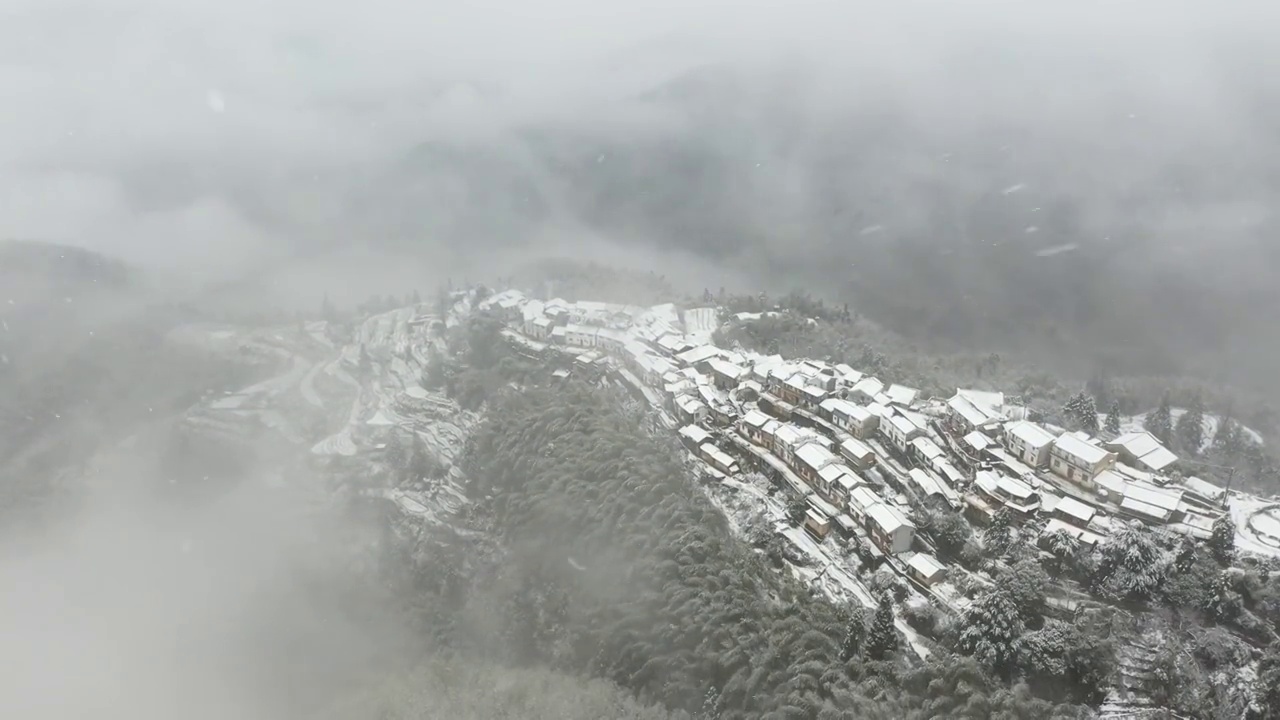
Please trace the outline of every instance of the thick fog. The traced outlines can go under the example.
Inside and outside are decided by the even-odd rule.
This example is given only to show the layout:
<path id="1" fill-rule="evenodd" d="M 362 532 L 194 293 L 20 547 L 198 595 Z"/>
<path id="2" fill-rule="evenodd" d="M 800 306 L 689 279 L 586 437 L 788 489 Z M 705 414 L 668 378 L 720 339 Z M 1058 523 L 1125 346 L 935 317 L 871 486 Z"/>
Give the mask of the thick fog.
<path id="1" fill-rule="evenodd" d="M 597 261 L 664 274 L 685 289 L 803 290 L 870 308 L 867 315 L 925 342 L 938 339 L 1065 359 L 1082 376 L 1108 352 L 1125 372 L 1160 358 L 1159 371 L 1191 372 L 1276 393 L 1272 376 L 1278 349 L 1280 160 L 1280 3 L 1171 1 L 1039 3 L 993 0 L 727 2 L 716 0 L 470 2 L 174 0 L 0 0 L 0 238 L 53 241 L 95 250 L 136 265 L 165 299 L 242 301 L 246 306 L 318 310 L 323 295 L 348 308 L 370 295 L 429 291 L 448 280 L 487 280 L 545 256 Z M 97 490 L 46 535 L 12 539 L 0 553 L 0 715 L 45 720 L 85 717 L 269 718 L 306 706 L 296 699 L 382 655 L 395 631 L 375 623 L 348 627 L 317 586 L 340 586 L 350 578 L 329 567 L 336 519 L 301 515 L 289 500 L 254 486 L 199 511 L 156 504 L 149 495 Z"/>
<path id="2" fill-rule="evenodd" d="M 921 167 L 978 134 L 994 134 L 1030 167 L 1054 167 L 1055 177 L 1034 179 L 1080 193 L 1121 190 L 1165 166 L 1185 167 L 1203 185 L 1226 185 L 1232 192 L 1192 206 L 1145 209 L 1179 242 L 1216 242 L 1215 233 L 1268 221 L 1267 196 L 1216 176 L 1272 158 L 1276 53 L 1264 40 L 1280 11 L 1261 1 L 1210 9 L 1198 2 L 1078 3 L 1050 8 L 1005 1 L 876 3 L 581 2 L 485 3 L 268 3 L 138 0 L 87 2 L 6 0 L 0 25 L 0 94 L 5 103 L 0 148 L 0 236 L 57 240 L 99 249 L 136 261 L 205 281 L 271 276 L 270 284 L 314 297 L 314 285 L 400 287 L 445 264 L 483 274 L 486 248 L 538 241 L 591 249 L 654 244 L 624 223 L 582 223 L 579 188 L 527 151 L 518 134 L 550 127 L 586 147 L 678 136 L 692 123 L 711 122 L 740 139 L 739 152 L 763 170 L 738 180 L 739 210 L 782 235 L 830 183 L 815 167 L 825 155 L 876 164 L 883 148 L 831 145 L 831 127 L 878 117 L 899 127 L 907 144 L 884 169 L 883 197 L 866 197 L 868 226 L 929 227 L 904 186 L 931 181 L 970 183 L 973 196 L 1029 178 L 945 176 L 939 167 Z M 440 219 L 460 211 L 470 189 L 427 165 L 409 180 L 394 173 L 420 143 L 442 143 L 517 165 L 520 175 L 542 182 L 538 225 L 456 229 Z M 723 63 L 733 74 L 710 103 L 733 113 L 708 120 L 689 107 L 640 102 L 644 94 L 692 69 Z M 1079 197 L 1099 226 L 1117 222 L 1113 197 Z M 384 188 L 412 182 L 431 185 L 411 201 Z M 493 203 L 487 214 L 512 210 Z"/>

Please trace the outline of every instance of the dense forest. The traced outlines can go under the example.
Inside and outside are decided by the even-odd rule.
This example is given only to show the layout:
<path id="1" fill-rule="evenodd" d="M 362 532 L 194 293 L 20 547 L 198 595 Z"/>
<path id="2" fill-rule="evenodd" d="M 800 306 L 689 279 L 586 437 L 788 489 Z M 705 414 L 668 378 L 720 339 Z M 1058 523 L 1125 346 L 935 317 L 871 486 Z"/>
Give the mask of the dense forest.
<path id="1" fill-rule="evenodd" d="M 767 557 L 734 538 L 722 516 L 689 478 L 671 441 L 650 435 L 642 418 L 619 409 L 627 403 L 614 392 L 577 384 L 503 392 L 492 398 L 486 423 L 471 439 L 465 459 L 472 498 L 484 498 L 470 520 L 495 538 L 492 546 L 438 553 L 418 563 L 413 579 L 420 626 L 427 637 L 451 649 L 519 666 L 546 667 L 608 680 L 635 693 L 638 699 L 697 717 L 893 718 L 928 717 L 1076 717 L 1088 714 L 1071 683 L 1043 682 L 1035 672 L 1020 672 L 1012 682 L 1002 666 L 942 651 L 927 663 L 913 659 L 894 630 L 887 604 L 877 613 L 832 604 L 775 571 Z M 1081 662 L 1061 640 L 1079 632 L 1070 623 L 1050 625 L 1059 641 L 1045 642 L 1041 652 L 1068 664 Z M 1038 696 L 1028 679 L 1041 685 Z"/>

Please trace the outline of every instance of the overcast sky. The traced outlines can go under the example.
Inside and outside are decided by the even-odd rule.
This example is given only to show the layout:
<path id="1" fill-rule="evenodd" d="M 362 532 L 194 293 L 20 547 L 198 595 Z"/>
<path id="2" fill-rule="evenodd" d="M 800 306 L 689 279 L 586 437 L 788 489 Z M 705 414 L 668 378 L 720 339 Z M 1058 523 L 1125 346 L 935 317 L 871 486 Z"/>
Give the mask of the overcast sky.
<path id="1" fill-rule="evenodd" d="M 1260 0 L 1215 6 L 1189 1 L 1030 3 L 1007 0 L 882 2 L 806 0 L 758 4 L 713 0 L 468 2 L 173 0 L 0 0 L 0 237 L 44 238 L 88 246 L 204 277 L 232 277 L 252 262 L 289 253 L 318 234 L 343 234 L 348 248 L 362 244 L 358 228 L 344 227 L 331 202 L 308 189 L 308 181 L 341 186 L 345 167 L 391 161 L 422 140 L 488 141 L 527 123 L 576 123 L 622 135 L 657 127 L 667 119 L 645 116 L 631 101 L 638 92 L 691 66 L 724 60 L 761 75 L 778 66 L 801 67 L 805 90 L 789 109 L 813 122 L 868 110 L 868 99 L 891 96 L 912 122 L 944 135 L 1000 123 L 1061 135 L 1063 147 L 1161 141 L 1170 158 L 1208 145 L 1257 146 L 1270 153 L 1275 133 L 1256 115 L 1257 89 L 1276 90 L 1280 53 L 1268 48 L 1266 33 L 1280 25 L 1280 7 Z M 1119 117 L 1136 123 L 1133 137 L 1104 133 Z"/>

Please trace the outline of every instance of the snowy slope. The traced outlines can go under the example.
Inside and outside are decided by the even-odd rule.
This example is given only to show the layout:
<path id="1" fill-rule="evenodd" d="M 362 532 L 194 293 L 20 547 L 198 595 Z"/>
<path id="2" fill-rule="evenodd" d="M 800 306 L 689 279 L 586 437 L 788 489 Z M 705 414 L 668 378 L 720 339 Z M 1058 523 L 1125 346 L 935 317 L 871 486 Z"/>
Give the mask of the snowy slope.
<path id="1" fill-rule="evenodd" d="M 1200 450 L 1204 451 L 1208 449 L 1221 421 L 1221 417 L 1207 412 L 1204 416 L 1204 442 Z M 1144 424 L 1146 416 L 1152 411 L 1131 416 L 1122 416 L 1120 425 L 1121 433 L 1145 431 Z M 1242 424 L 1239 426 L 1245 434 L 1261 445 L 1265 444 L 1265 440 L 1261 433 Z M 1170 408 L 1175 424 L 1186 410 L 1182 408 Z M 1099 426 L 1105 423 L 1106 414 L 1099 414 Z"/>

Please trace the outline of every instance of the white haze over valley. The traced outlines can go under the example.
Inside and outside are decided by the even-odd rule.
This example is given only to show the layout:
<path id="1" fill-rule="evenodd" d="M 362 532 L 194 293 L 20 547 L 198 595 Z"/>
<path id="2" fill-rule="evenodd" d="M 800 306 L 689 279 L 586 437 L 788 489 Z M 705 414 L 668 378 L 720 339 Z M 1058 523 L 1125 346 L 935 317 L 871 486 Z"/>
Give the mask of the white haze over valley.
<path id="1" fill-rule="evenodd" d="M 1254 324 L 1200 320 L 1206 334 L 1168 343 L 1202 353 L 1184 367 L 1171 360 L 1156 371 L 1270 385 L 1280 343 L 1271 303 L 1280 284 L 1280 136 L 1280 3 L 1259 0 L 1030 3 L 1013 0 L 796 0 L 789 2 L 554 0 L 456 2 L 385 0 L 0 0 L 0 240 L 49 241 L 115 257 L 140 271 L 118 305 L 61 292 L 49 302 L 66 316 L 51 320 L 28 287 L 0 282 L 0 421 L 22 441 L 0 443 L 0 475 L 46 453 L 75 466 L 53 470 L 52 528 L 0 527 L 0 717 L 30 720 L 315 717 L 305 698 L 356 685 L 382 663 L 405 663 L 406 630 L 383 611 L 383 588 L 354 584 L 377 531 L 341 515 L 302 461 L 258 436 L 247 438 L 232 492 L 205 503 L 155 499 L 172 480 L 152 454 L 194 404 L 214 426 L 243 399 L 236 390 L 272 379 L 289 388 L 250 410 L 276 414 L 303 449 L 345 447 L 372 407 L 386 423 L 429 361 L 425 339 L 410 373 L 339 374 L 338 348 L 353 346 L 318 319 L 323 299 L 345 313 L 370 297 L 421 295 L 421 306 L 397 311 L 396 328 L 416 322 L 445 285 L 491 284 L 549 257 L 650 272 L 681 292 L 810 293 L 834 307 L 866 290 L 848 277 L 883 277 L 913 344 L 944 324 L 937 314 L 967 306 L 1050 307 L 1077 321 L 992 322 L 1010 334 L 1053 331 L 1045 375 L 1068 365 L 1083 379 L 1093 349 L 1073 334 L 1116 309 L 1139 319 L 1104 340 L 1145 348 L 1144 319 L 1214 307 L 1249 317 Z M 201 374 L 144 347 L 118 367 L 108 362 L 130 340 L 95 346 L 121 318 L 164 327 L 156 346 L 173 352 L 177 307 L 207 311 L 182 359 L 254 365 L 252 373 Z M 1138 277 L 1168 272 L 1200 282 L 1168 297 L 1144 292 L 1092 316 L 1075 306 L 1127 283 L 1093 281 L 1077 263 L 1101 259 Z M 1005 297 L 984 270 L 1016 255 L 1046 274 L 1080 281 L 1067 293 Z M 308 314 L 285 329 L 211 327 L 214 307 Z M 908 272 L 927 261 L 980 271 L 902 284 L 882 267 Z M 1002 234 L 971 231 L 964 218 L 990 212 Z M 375 349 L 388 357 L 407 352 L 399 334 Z M 111 410 L 73 423 L 66 406 Z M 855 301 L 849 307 L 879 327 L 892 325 Z M 65 320 L 68 338 L 45 330 Z M 698 332 L 717 329 L 712 310 Z M 12 402 L 8 387 L 31 390 Z"/>
<path id="2" fill-rule="evenodd" d="M 1014 154 L 1026 129 L 1056 141 L 1064 173 L 1113 178 L 1141 172 L 1147 160 L 1131 151 L 1144 146 L 1192 164 L 1200 152 L 1275 153 L 1270 126 L 1253 106 L 1275 92 L 1276 52 L 1263 36 L 1280 22 L 1280 8 L 1258 1 L 1212 8 L 1194 2 L 1078 3 L 1048 7 L 1006 1 L 877 3 L 804 0 L 795 3 L 661 2 L 402 3 L 379 0 L 357 4 L 281 2 L 7 0 L 0 5 L 0 95 L 7 109 L 0 121 L 0 237 L 47 239 L 81 245 L 182 275 L 184 282 L 240 279 L 253 272 L 288 270 L 276 282 L 314 299 L 314 285 L 337 284 L 332 267 L 347 268 L 346 287 L 410 286 L 403 256 L 383 262 L 360 249 L 379 239 L 340 210 L 370 174 L 426 140 L 503 147 L 513 132 L 542 125 L 579 127 L 584 140 L 662 135 L 688 118 L 637 104 L 636 96 L 692 68 L 721 62 L 754 76 L 790 78 L 767 86 L 780 110 L 774 117 L 743 117 L 744 132 L 759 133 L 759 178 L 775 204 L 802 204 L 806 179 L 766 130 L 803 145 L 803 134 L 852 114 L 892 113 L 935 145 L 918 151 L 939 156 L 976 127 L 1007 133 Z M 1164 221 L 1206 242 L 1223 225 L 1257 223 L 1271 213 L 1259 200 L 1242 196 L 1206 208 L 1163 208 Z M 565 213 L 548 228 L 527 228 L 528 238 L 599 251 L 632 239 L 596 237 Z M 424 234 L 410 258 L 419 277 L 444 260 L 484 272 L 471 250 Z M 911 223 L 911 208 L 887 207 L 880 220 Z M 1028 178 L 1011 177 L 1000 187 L 1021 188 Z"/>

